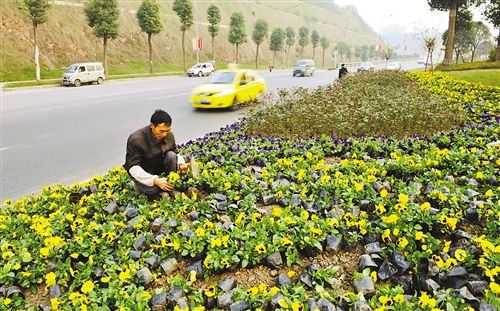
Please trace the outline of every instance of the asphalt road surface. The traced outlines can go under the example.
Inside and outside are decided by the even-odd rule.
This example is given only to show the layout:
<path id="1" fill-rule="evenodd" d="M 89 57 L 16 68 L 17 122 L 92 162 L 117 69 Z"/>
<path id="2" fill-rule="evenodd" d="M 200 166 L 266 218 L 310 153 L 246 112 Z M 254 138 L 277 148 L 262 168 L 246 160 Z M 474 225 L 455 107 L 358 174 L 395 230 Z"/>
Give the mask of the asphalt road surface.
<path id="1" fill-rule="evenodd" d="M 15 199 L 39 192 L 42 187 L 58 183 L 66 185 L 87 180 L 124 163 L 126 142 L 129 134 L 135 130 L 148 124 L 150 116 L 155 109 L 163 109 L 170 113 L 173 119 L 172 128 L 178 143 L 184 143 L 232 123 L 241 115 L 243 111 L 196 111 L 189 104 L 188 97 L 192 88 L 209 78 L 163 77 L 157 78 L 107 82 L 103 85 L 87 85 L 79 87 L 57 87 L 35 88 L 24 90 L 2 91 L 0 106 L 1 127 L 0 142 L 0 166 L 1 170 L 0 203 L 5 199 Z M 299 87 L 313 87 L 330 83 L 337 77 L 338 71 L 317 71 L 313 77 L 292 77 L 291 71 L 260 72 L 267 82 L 268 92 L 276 94 L 276 89 Z"/>
<path id="2" fill-rule="evenodd" d="M 5 199 L 13 199 L 39 192 L 42 187 L 58 183 L 67 185 L 89 179 L 124 163 L 126 142 L 129 134 L 135 130 L 148 124 L 150 116 L 155 109 L 163 109 L 170 113 L 173 119 L 172 128 L 178 143 L 186 142 L 218 129 L 235 121 L 243 111 L 196 111 L 189 104 L 188 97 L 192 88 L 208 78 L 165 77 L 159 78 L 108 82 L 103 85 L 87 85 L 79 87 L 55 87 L 10 91 L 4 91 L 1 95 L 1 142 L 0 146 L 1 188 L 0 194 L 1 202 Z M 262 72 L 268 86 L 268 92 L 275 92 L 279 88 L 289 88 L 297 86 L 311 87 L 329 83 L 334 79 L 334 71 L 317 71 L 313 77 L 292 77 L 290 71 Z"/>

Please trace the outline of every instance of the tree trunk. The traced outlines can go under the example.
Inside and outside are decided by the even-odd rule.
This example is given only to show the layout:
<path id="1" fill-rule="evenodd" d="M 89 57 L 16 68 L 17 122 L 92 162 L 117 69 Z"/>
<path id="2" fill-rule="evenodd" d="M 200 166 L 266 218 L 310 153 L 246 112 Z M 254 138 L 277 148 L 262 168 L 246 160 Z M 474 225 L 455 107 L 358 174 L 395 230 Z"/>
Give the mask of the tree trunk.
<path id="1" fill-rule="evenodd" d="M 271 66 L 275 67 L 275 61 L 276 55 L 276 51 L 274 51 L 273 56 L 273 65 Z"/>
<path id="2" fill-rule="evenodd" d="M 150 33 L 148 33 L 148 37 L 149 55 L 149 59 L 150 75 L 154 74 L 153 73 L 152 56 L 152 41 L 151 43 L 152 34 Z"/>
<path id="3" fill-rule="evenodd" d="M 210 36 L 212 37 L 212 48 L 211 46 L 212 52 L 212 60 L 216 61 L 215 60 L 214 53 L 214 36 Z"/>
<path id="4" fill-rule="evenodd" d="M 323 49 L 322 60 L 322 66 L 324 70 L 324 65 L 325 53 L 325 49 Z"/>
<path id="5" fill-rule="evenodd" d="M 495 59 L 496 61 L 500 61 L 500 26 L 499 29 L 499 35 L 497 36 L 497 40 L 496 55 Z"/>
<path id="6" fill-rule="evenodd" d="M 108 73 L 107 58 L 107 37 L 104 37 L 103 40 L 103 55 L 104 69 L 104 73 L 107 79 L 109 79 Z"/>
<path id="7" fill-rule="evenodd" d="M 471 62 L 475 61 L 474 60 L 475 52 L 477 48 L 477 46 L 475 47 L 476 46 L 472 46 L 471 51 Z"/>
<path id="8" fill-rule="evenodd" d="M 291 46 L 289 44 L 286 52 L 286 65 L 284 66 L 288 67 L 288 61 L 289 51 Z"/>
<path id="9" fill-rule="evenodd" d="M 451 65 L 453 56 L 453 50 L 455 38 L 455 30 L 457 11 L 457 0 L 453 0 L 450 2 L 449 15 L 448 34 L 446 42 L 445 50 L 445 54 L 443 62 L 443 65 L 447 66 Z"/>
<path id="10" fill-rule="evenodd" d="M 185 40 L 185 31 L 182 31 L 182 46 L 183 62 L 183 68 L 184 72 L 186 71 L 185 58 L 185 48 L 184 44 Z"/>
<path id="11" fill-rule="evenodd" d="M 37 36 L 36 29 L 37 31 L 37 26 L 34 22 L 33 26 L 34 38 L 34 55 L 35 69 L 35 73 L 36 81 L 40 81 L 41 77 L 40 76 L 40 71 L 39 56 L 37 42 Z"/>
<path id="12" fill-rule="evenodd" d="M 257 44 L 256 52 L 255 65 L 256 70 L 258 67 L 258 60 L 259 48 L 259 44 Z"/>
<path id="13" fill-rule="evenodd" d="M 315 49 L 313 46 L 313 53 L 312 58 L 314 61 L 315 57 Z"/>
<path id="14" fill-rule="evenodd" d="M 236 44 L 236 59 L 235 57 L 236 61 L 236 64 L 238 64 L 238 44 Z"/>

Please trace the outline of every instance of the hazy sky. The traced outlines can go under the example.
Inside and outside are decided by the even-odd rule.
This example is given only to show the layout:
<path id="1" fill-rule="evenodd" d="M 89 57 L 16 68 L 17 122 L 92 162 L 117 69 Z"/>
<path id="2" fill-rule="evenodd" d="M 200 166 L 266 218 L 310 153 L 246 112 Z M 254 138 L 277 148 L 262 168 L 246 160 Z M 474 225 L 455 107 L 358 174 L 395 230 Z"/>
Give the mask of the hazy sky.
<path id="1" fill-rule="evenodd" d="M 443 30 L 447 28 L 448 18 L 448 12 L 432 11 L 428 5 L 427 0 L 333 0 L 338 6 L 350 5 L 354 5 L 362 18 L 377 32 L 390 25 L 399 24 L 408 32 L 438 29 Z M 474 20 L 478 20 L 482 17 L 476 15 Z"/>

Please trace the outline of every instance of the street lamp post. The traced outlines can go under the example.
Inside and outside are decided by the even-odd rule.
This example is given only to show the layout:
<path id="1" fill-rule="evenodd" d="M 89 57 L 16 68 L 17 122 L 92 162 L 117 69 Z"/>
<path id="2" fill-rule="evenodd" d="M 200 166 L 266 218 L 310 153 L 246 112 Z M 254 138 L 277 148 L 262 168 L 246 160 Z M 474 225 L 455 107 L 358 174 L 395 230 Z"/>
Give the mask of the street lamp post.
<path id="1" fill-rule="evenodd" d="M 198 30 L 197 13 L 197 2 L 198 1 L 194 0 L 195 22 L 195 27 L 196 45 L 196 62 L 199 63 L 199 41 Z"/>

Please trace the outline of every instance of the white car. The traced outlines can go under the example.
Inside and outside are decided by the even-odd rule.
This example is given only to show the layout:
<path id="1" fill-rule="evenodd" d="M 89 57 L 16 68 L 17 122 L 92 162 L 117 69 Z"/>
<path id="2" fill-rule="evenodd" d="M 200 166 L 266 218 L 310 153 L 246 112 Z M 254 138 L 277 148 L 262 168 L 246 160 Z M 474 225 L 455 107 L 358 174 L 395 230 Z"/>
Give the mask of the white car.
<path id="1" fill-rule="evenodd" d="M 389 70 L 401 70 L 401 64 L 397 62 L 389 62 L 388 64 L 387 62 L 386 69 Z"/>
<path id="2" fill-rule="evenodd" d="M 426 58 L 424 57 L 420 57 L 417 62 L 417 64 L 425 64 L 426 60 Z"/>
<path id="3" fill-rule="evenodd" d="M 357 68 L 357 72 L 370 72 L 375 70 L 374 64 L 370 62 L 362 62 Z"/>
<path id="4" fill-rule="evenodd" d="M 211 75 L 215 70 L 215 68 L 212 63 L 200 63 L 196 64 L 187 71 L 187 74 L 189 77 L 194 76 L 200 76 L 198 77 Z"/>

